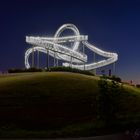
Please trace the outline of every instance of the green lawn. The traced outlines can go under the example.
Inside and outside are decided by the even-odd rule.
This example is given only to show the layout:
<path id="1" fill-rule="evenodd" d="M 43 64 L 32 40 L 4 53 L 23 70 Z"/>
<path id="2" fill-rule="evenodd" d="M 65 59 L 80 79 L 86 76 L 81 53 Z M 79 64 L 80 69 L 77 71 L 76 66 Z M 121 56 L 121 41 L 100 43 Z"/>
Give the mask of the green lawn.
<path id="1" fill-rule="evenodd" d="M 93 76 L 89 76 L 85 75 L 66 72 L 38 72 L 34 73 L 29 73 L 11 74 L 3 76 L 0 76 L 0 137 L 13 137 L 30 138 L 37 137 L 35 138 L 46 137 L 73 137 L 97 135 L 101 132 L 103 133 L 107 133 L 110 131 L 106 131 L 105 126 L 103 122 L 98 122 L 96 114 L 96 96 L 99 92 L 98 81 L 100 77 Z M 140 123 L 140 89 L 134 87 L 123 85 L 122 92 L 119 101 L 121 107 L 118 112 L 119 125 L 123 127 L 131 124 Z M 114 131 L 120 130 L 120 127 Z"/>

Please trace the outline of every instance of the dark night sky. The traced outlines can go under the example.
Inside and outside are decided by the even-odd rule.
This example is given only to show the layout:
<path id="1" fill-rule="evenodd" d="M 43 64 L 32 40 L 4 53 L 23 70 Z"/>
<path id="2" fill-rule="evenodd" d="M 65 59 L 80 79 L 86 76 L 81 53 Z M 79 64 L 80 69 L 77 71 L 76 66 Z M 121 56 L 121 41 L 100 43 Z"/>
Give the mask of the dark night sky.
<path id="1" fill-rule="evenodd" d="M 116 73 L 124 79 L 128 80 L 132 79 L 140 83 L 140 2 L 137 0 L 78 0 L 38 0 L 9 0 L 0 1 L 0 65 L 0 70 L 7 70 L 8 68 L 19 67 L 24 68 L 24 54 L 29 45 L 25 43 L 25 35 L 44 35 L 53 36 L 53 35 L 59 26 L 65 23 L 72 23 L 76 25 L 79 29 L 82 34 L 87 34 L 89 37 L 89 42 L 104 50 L 113 52 L 117 52 L 119 55 L 119 60 L 116 65 Z"/>

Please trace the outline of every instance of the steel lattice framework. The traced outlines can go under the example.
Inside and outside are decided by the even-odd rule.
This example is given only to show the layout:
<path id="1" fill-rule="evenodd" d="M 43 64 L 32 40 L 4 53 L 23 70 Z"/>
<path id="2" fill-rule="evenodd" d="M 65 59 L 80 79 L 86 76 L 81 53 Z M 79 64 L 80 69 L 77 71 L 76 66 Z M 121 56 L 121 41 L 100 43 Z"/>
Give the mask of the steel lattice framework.
<path id="1" fill-rule="evenodd" d="M 78 29 L 75 25 L 71 24 L 64 24 L 57 30 L 53 38 L 49 37 L 40 37 L 26 36 L 26 42 L 32 45 L 34 47 L 29 48 L 25 53 L 25 66 L 28 70 L 31 67 L 29 63 L 29 58 L 30 54 L 36 51 L 40 52 L 45 53 L 53 57 L 58 60 L 63 60 L 66 62 L 61 65 L 68 67 L 66 66 L 72 66 L 70 67 L 75 68 L 83 70 L 91 70 L 105 66 L 113 63 L 117 61 L 118 60 L 118 56 L 117 53 L 113 53 L 104 51 L 100 49 L 89 43 L 88 42 L 88 36 L 86 35 L 80 35 L 80 33 Z M 85 51 L 80 51 L 79 47 L 80 47 L 81 44 L 85 47 L 89 48 L 92 51 L 97 54 L 107 58 L 107 59 L 102 60 L 97 62 L 87 63 L 87 55 L 83 52 Z M 67 29 L 71 30 L 75 33 L 74 34 L 73 36 L 60 36 L 64 30 L 66 30 Z M 65 45 L 63 44 L 68 43 L 66 42 L 73 43 L 72 47 Z"/>

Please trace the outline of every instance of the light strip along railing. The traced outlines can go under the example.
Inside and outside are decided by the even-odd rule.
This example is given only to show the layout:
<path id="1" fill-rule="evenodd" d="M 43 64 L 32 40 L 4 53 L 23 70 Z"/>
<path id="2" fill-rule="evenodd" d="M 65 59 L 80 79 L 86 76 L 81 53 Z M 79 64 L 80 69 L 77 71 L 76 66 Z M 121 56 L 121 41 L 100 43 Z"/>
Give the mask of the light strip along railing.
<path id="1" fill-rule="evenodd" d="M 45 40 L 43 41 L 38 38 L 32 37 L 26 37 L 26 42 L 27 42 L 33 45 L 40 46 L 50 49 L 52 49 L 53 48 L 56 52 L 60 53 L 59 52 L 69 56 L 71 56 L 78 59 L 82 59 L 80 60 L 86 62 L 87 60 L 87 56 L 72 50 L 71 49 L 59 44 L 57 44 L 53 42 L 47 41 Z M 60 49 L 55 49 L 54 46 L 54 45 L 58 47 Z M 50 46 L 51 45 L 53 46 Z"/>
<path id="2" fill-rule="evenodd" d="M 92 45 L 87 42 L 83 42 L 86 46 L 94 52 L 105 57 L 109 57 L 108 58 L 107 60 L 103 60 L 101 61 L 88 64 L 85 64 L 85 70 L 89 70 L 97 68 L 108 65 L 117 61 L 118 59 L 118 55 L 116 53 L 112 53 L 104 51 L 102 51 L 102 50 L 98 48 L 93 45 Z M 82 70 L 84 69 L 83 66 L 84 65 L 72 65 L 73 68 L 83 69 Z M 67 66 L 70 64 L 66 63 L 63 63 L 63 66 Z"/>
<path id="3" fill-rule="evenodd" d="M 88 40 L 88 36 L 80 35 L 78 36 L 74 36 L 60 37 L 56 38 L 42 37 L 38 37 L 39 40 L 40 38 L 43 42 L 44 40 L 47 41 L 52 41 L 56 43 L 70 42 L 79 41 L 87 41 Z"/>

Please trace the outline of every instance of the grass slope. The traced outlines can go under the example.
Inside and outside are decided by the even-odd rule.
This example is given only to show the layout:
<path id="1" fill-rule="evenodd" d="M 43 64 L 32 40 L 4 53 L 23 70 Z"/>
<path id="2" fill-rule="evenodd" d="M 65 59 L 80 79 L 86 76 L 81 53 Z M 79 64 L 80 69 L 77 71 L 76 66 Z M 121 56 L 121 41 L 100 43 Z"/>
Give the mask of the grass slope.
<path id="1" fill-rule="evenodd" d="M 41 72 L 36 73 L 30 73 L 12 74 L 5 76 L 0 76 L 0 137 L 18 137 L 27 138 L 54 137 L 63 137 L 88 136 L 92 135 L 99 134 L 97 130 L 101 128 L 104 128 L 104 124 L 101 122 L 97 122 L 96 111 L 96 96 L 99 92 L 98 82 L 99 78 L 95 76 L 90 76 L 79 74 L 70 73 L 64 72 Z M 121 97 L 119 102 L 121 107 L 118 113 L 118 117 L 120 120 L 119 125 L 122 126 L 126 125 L 132 121 L 132 124 L 140 122 L 140 90 L 134 87 L 124 85 L 122 91 Z"/>

